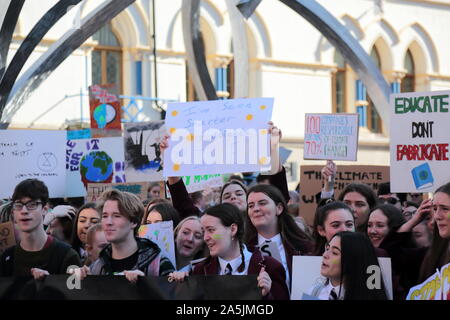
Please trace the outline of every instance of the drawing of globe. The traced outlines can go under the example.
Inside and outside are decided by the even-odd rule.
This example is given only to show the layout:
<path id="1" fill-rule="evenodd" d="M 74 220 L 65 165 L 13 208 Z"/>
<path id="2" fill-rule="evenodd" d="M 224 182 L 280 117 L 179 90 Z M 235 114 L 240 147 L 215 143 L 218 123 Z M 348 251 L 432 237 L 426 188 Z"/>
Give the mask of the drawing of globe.
<path id="1" fill-rule="evenodd" d="M 109 181 L 112 176 L 113 172 L 113 161 L 111 157 L 107 153 L 103 151 L 93 151 L 83 157 L 80 162 L 80 171 L 82 178 L 82 180 L 86 180 L 90 182 L 105 182 Z"/>
<path id="2" fill-rule="evenodd" d="M 94 109 L 93 116 L 97 123 L 98 127 L 98 128 L 102 129 L 106 127 L 106 125 L 114 120 L 116 116 L 116 112 L 113 106 L 112 106 L 108 104 L 101 104 Z"/>

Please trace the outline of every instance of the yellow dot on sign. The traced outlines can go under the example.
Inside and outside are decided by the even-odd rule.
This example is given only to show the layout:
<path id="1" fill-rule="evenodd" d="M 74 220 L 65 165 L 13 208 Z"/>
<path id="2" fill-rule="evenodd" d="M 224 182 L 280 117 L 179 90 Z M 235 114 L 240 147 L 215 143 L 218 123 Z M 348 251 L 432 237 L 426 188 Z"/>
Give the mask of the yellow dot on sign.
<path id="1" fill-rule="evenodd" d="M 259 163 L 263 165 L 267 163 L 267 158 L 266 157 L 261 157 L 263 158 L 260 158 L 259 162 L 261 162 Z"/>
<path id="2" fill-rule="evenodd" d="M 253 119 L 253 115 L 251 114 L 249 114 L 246 116 L 246 120 L 252 120 Z"/>
<path id="3" fill-rule="evenodd" d="M 190 133 L 190 134 L 187 135 L 187 141 L 193 141 L 194 139 L 194 135 Z"/>
<path id="4" fill-rule="evenodd" d="M 169 130 L 172 135 L 176 130 L 176 128 L 170 128 L 170 130 Z"/>
<path id="5" fill-rule="evenodd" d="M 174 172 L 175 171 L 179 171 L 180 169 L 180 164 L 174 164 L 173 167 Z"/>
<path id="6" fill-rule="evenodd" d="M 174 110 L 175 111 L 172 111 L 171 115 L 173 116 L 177 116 L 178 115 L 178 111 Z"/>
<path id="7" fill-rule="evenodd" d="M 266 108 L 266 106 L 265 105 L 261 105 L 260 108 L 261 110 L 265 110 Z"/>
<path id="8" fill-rule="evenodd" d="M 267 130 L 263 129 L 264 130 L 260 130 L 260 134 L 265 135 L 263 134 L 267 134 Z"/>

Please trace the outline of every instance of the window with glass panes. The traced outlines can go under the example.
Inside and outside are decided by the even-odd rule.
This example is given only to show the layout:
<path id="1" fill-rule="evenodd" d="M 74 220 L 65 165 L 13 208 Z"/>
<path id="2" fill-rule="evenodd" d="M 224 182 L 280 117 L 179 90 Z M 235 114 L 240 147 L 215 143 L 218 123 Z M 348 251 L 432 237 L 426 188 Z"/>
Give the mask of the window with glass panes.
<path id="1" fill-rule="evenodd" d="M 345 92 L 346 88 L 345 84 L 346 80 L 346 69 L 347 67 L 345 63 L 344 59 L 340 53 L 336 49 L 334 57 L 334 62 L 337 67 L 337 72 L 333 73 L 332 80 L 332 88 L 333 90 L 332 95 L 333 109 L 333 113 L 341 113 L 346 112 L 346 97 Z"/>
<path id="2" fill-rule="evenodd" d="M 116 84 L 120 95 L 122 92 L 122 51 L 120 43 L 118 39 L 113 32 L 110 24 L 103 27 L 93 35 L 93 40 L 97 41 L 98 43 L 92 52 L 92 84 Z"/>
<path id="3" fill-rule="evenodd" d="M 367 95 L 367 99 L 368 103 L 367 110 L 368 122 L 367 120 L 368 129 L 372 132 L 377 133 L 381 133 L 382 130 L 381 119 L 377 110 L 374 104 L 369 95 Z M 374 46 L 371 51 L 370 55 L 373 61 L 377 67 L 381 70 L 381 61 L 380 56 L 376 47 Z"/>
<path id="4" fill-rule="evenodd" d="M 404 67 L 406 70 L 406 74 L 402 80 L 401 83 L 401 92 L 414 92 L 415 90 L 415 69 L 413 57 L 410 50 L 408 49 L 405 56 L 404 63 Z"/>

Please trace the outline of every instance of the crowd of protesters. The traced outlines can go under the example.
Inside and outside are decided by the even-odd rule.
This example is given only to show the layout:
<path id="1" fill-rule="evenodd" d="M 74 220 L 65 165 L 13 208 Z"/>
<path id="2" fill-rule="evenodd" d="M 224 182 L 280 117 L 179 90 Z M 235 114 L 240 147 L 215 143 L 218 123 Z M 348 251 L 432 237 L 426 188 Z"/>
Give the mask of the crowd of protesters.
<path id="1" fill-rule="evenodd" d="M 169 177 L 167 183 L 172 198 L 166 200 L 158 182 L 148 188 L 148 199 L 143 202 L 136 195 L 116 190 L 105 191 L 96 203 L 87 203 L 74 199 L 49 199 L 48 189 L 43 182 L 35 179 L 24 180 L 16 186 L 11 198 L 1 206 L 0 222 L 13 221 L 17 244 L 5 250 L 0 257 L 0 277 L 29 276 L 40 279 L 53 274 L 65 274 L 69 266 L 78 265 L 83 278 L 92 275 L 123 275 L 133 283 L 143 276 L 165 276 L 171 281 L 183 281 L 191 275 L 257 275 L 257 284 L 264 299 L 289 299 L 293 280 L 293 257 L 298 255 L 323 256 L 320 271 L 324 281 L 314 286 L 309 293 L 319 299 L 330 300 L 384 300 L 389 298 L 384 283 L 377 289 L 367 288 L 367 266 L 378 265 L 378 257 L 390 257 L 392 262 L 393 299 L 404 299 L 410 288 L 422 282 L 442 266 L 450 262 L 450 183 L 440 186 L 431 198 L 419 193 L 401 194 L 391 192 L 389 182 L 381 184 L 377 192 L 364 184 L 350 183 L 335 199 L 333 185 L 337 167 L 331 160 L 322 170 L 323 188 L 314 218 L 314 225 L 308 226 L 302 217 L 298 191 L 289 191 L 285 171 L 278 159 L 274 159 L 275 170 L 268 175 L 261 175 L 252 183 L 235 174 L 222 187 L 189 194 L 181 177 Z M 140 225 L 172 220 L 174 227 L 174 241 L 176 252 L 175 266 L 154 242 L 137 236 Z M 279 252 L 279 259 L 263 254 L 260 249 L 263 244 L 274 242 Z M 270 124 L 273 146 L 277 145 L 281 136 L 280 130 Z M 167 136 L 160 144 L 162 152 L 168 147 Z"/>

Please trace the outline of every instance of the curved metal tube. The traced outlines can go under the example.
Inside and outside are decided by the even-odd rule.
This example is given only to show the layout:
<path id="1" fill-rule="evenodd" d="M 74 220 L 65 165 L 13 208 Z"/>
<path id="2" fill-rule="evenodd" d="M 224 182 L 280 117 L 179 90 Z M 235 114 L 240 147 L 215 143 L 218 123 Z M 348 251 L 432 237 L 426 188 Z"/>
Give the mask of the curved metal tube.
<path id="1" fill-rule="evenodd" d="M 25 0 L 16 0 L 9 3 L 7 11 L 0 29 L 0 79 L 1 79 L 6 68 L 6 64 L 8 52 L 9 48 L 16 25 Z"/>
<path id="2" fill-rule="evenodd" d="M 182 17 L 183 33 L 188 65 L 188 69 L 193 81 L 196 92 L 200 100 L 217 100 L 218 98 L 207 68 L 203 42 L 200 30 L 199 15 L 199 8 L 200 0 L 183 0 L 182 5 Z"/>
<path id="3" fill-rule="evenodd" d="M 80 46 L 93 34 L 106 23 L 113 18 L 136 0 L 111 0 L 103 3 L 82 20 L 79 29 L 72 29 L 67 32 L 55 43 L 21 76 L 12 89 L 8 103 L 11 103 L 12 108 L 20 107 L 32 91 L 36 89 L 69 55 Z"/>
<path id="4" fill-rule="evenodd" d="M 81 0 L 61 0 L 53 6 L 36 24 L 24 40 L 14 56 L 7 69 L 0 81 L 0 114 L 6 104 L 11 90 L 21 70 L 35 48 L 39 43 L 47 32 L 66 14 L 70 6 L 78 4 Z"/>
<path id="5" fill-rule="evenodd" d="M 346 61 L 358 75 L 366 87 L 369 94 L 377 110 L 385 125 L 386 130 L 389 131 L 389 103 L 390 87 L 372 60 L 356 40 L 341 23 L 316 1 L 306 0 L 279 0 L 282 2 L 300 15 L 308 21 L 322 33 L 330 43 L 334 45 L 340 52 Z"/>

